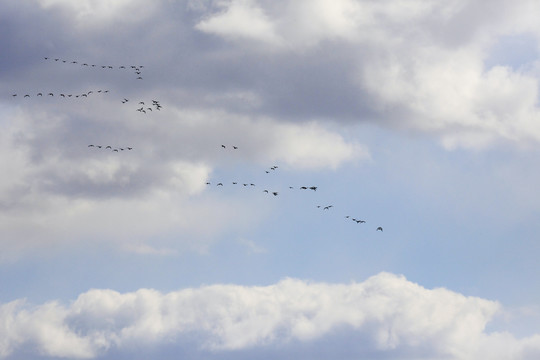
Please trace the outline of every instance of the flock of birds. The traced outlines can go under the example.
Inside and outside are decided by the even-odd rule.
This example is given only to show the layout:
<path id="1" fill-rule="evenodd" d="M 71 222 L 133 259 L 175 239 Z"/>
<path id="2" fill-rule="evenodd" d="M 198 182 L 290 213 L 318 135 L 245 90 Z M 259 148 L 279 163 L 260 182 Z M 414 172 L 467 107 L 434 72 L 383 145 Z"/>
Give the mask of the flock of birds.
<path id="1" fill-rule="evenodd" d="M 104 69 L 132 69 L 135 73 L 137 80 L 142 80 L 142 69 L 145 67 L 141 65 L 122 65 L 118 66 L 90 64 L 86 62 L 81 62 L 74 60 L 70 61 L 58 58 L 46 57 L 43 59 L 55 62 L 73 64 L 91 68 Z M 149 101 L 131 101 L 137 104 L 136 110 L 142 114 L 146 114 L 153 111 L 159 111 L 163 108 L 158 100 L 153 100 Z M 110 90 L 91 90 L 80 94 L 73 94 L 61 93 L 56 95 L 63 98 L 87 98 L 93 94 L 107 94 Z M 114 147 L 110 145 L 106 145 L 89 144 L 87 148 L 106 150 L 119 153 L 120 152 L 133 150 L 132 146 L 118 147 Z M 298 187 L 288 186 L 290 190 L 298 189 L 301 190 L 310 190 L 316 192 L 318 187 L 316 186 L 302 186 Z M 39 92 L 34 95 L 37 97 L 54 97 L 56 93 L 50 92 Z M 349 219 L 358 224 L 364 224 L 366 221 L 346 214 L 345 219 Z M 279 191 L 264 189 L 262 192 L 275 197 L 281 194 Z M 335 207 L 332 205 L 317 205 L 316 207 L 324 211 L 329 211 Z M 231 184 L 246 187 L 255 187 L 256 185 L 252 183 L 240 183 L 235 181 Z M 268 174 L 277 170 L 279 166 L 275 165 L 265 169 L 265 173 Z M 238 146 L 234 145 L 228 146 L 221 144 L 221 149 L 227 149 L 238 150 Z M 124 98 L 121 101 L 122 104 L 130 103 L 130 99 Z M 224 186 L 224 182 L 217 182 L 216 186 Z M 376 231 L 383 231 L 383 227 L 377 226 Z M 32 94 L 25 94 L 23 98 L 30 98 Z M 19 94 L 16 93 L 11 95 L 16 98 Z M 206 182 L 207 185 L 212 185 L 212 182 Z"/>
<path id="2" fill-rule="evenodd" d="M 102 69 L 120 69 L 125 70 L 130 69 L 134 71 L 137 80 L 142 80 L 142 69 L 145 67 L 141 65 L 122 65 L 118 66 L 106 65 L 102 65 L 90 64 L 86 62 L 82 62 L 75 60 L 68 60 L 57 58 L 44 57 L 45 60 L 48 60 L 61 63 L 66 63 L 83 66 L 91 68 Z"/>
<path id="3" fill-rule="evenodd" d="M 291 190 L 297 189 L 302 190 L 311 190 L 316 192 L 319 186 L 299 186 L 301 187 L 287 186 Z M 236 181 L 232 181 L 232 185 L 247 187 L 254 187 L 257 186 L 253 183 L 246 182 L 246 183 Z M 345 219 L 349 219 L 357 224 L 365 224 L 366 220 L 356 218 L 349 215 L 345 215 Z M 334 208 L 334 205 L 316 205 L 316 208 L 320 209 L 324 211 L 330 210 Z M 281 193 L 275 190 L 263 189 L 262 192 L 270 195 L 277 196 Z M 264 172 L 267 174 L 278 169 L 278 165 L 274 165 L 269 168 Z M 215 184 L 218 188 L 219 186 L 224 187 L 224 182 L 220 181 Z M 376 231 L 380 231 L 383 232 L 383 227 L 381 226 L 376 227 Z M 232 149 L 234 150 L 238 150 L 238 146 L 234 145 L 233 144 Z M 222 144 L 221 147 L 223 149 L 227 149 L 226 145 Z M 206 185 L 212 185 L 212 182 L 206 182 Z"/>
<path id="4" fill-rule="evenodd" d="M 100 93 L 104 94 L 109 93 L 109 90 L 97 90 L 95 91 L 91 90 L 80 94 L 68 94 L 64 93 L 56 94 L 60 97 L 65 98 L 86 98 L 95 93 Z M 49 97 L 53 97 L 56 95 L 52 92 L 39 92 L 34 96 L 38 97 L 42 97 L 44 96 Z M 30 94 L 26 94 L 22 97 L 25 98 L 30 98 L 31 96 Z M 11 95 L 13 96 L 11 97 L 16 97 L 19 95 L 16 93 Z"/>

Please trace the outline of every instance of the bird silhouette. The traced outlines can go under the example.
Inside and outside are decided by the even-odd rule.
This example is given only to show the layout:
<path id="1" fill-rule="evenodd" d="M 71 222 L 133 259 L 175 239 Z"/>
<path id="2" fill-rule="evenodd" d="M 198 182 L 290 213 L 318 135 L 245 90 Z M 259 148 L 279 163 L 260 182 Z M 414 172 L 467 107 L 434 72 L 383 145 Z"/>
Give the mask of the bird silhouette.
<path id="1" fill-rule="evenodd" d="M 273 192 L 272 194 L 275 196 L 279 195 L 278 194 L 278 192 Z"/>
<path id="2" fill-rule="evenodd" d="M 377 231 L 381 231 L 382 233 L 383 229 L 383 228 L 379 226 L 376 230 Z"/>

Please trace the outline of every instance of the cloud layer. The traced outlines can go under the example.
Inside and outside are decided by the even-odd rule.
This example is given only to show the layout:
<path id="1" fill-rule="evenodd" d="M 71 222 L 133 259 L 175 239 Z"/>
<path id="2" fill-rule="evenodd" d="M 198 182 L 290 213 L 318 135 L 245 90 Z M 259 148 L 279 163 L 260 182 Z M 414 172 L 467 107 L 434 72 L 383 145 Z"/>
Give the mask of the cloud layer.
<path id="1" fill-rule="evenodd" d="M 495 359 L 530 359 L 540 354 L 540 335 L 518 340 L 508 333 L 485 333 L 485 326 L 502 309 L 498 303 L 474 297 L 469 297 L 444 289 L 426 289 L 402 277 L 387 273 L 381 273 L 361 283 L 341 284 L 316 283 L 287 278 L 274 285 L 253 287 L 230 285 L 215 285 L 181 290 L 165 294 L 147 288 L 124 294 L 111 290 L 91 290 L 82 294 L 68 306 L 53 301 L 39 306 L 29 306 L 23 299 L 0 305 L 0 353 L 2 357 L 15 356 L 25 349 L 33 349 L 34 355 L 39 354 L 45 357 L 95 358 L 106 357 L 111 350 L 122 352 L 134 346 L 147 348 L 157 344 L 188 343 L 192 350 L 217 355 L 259 348 L 263 351 L 269 345 L 277 346 L 285 351 L 281 355 L 287 358 L 287 352 L 304 343 L 316 344 L 325 338 L 344 339 L 353 356 L 371 353 L 378 358 L 407 358 L 414 357 L 464 359 L 486 358 Z M 365 344 L 359 349 L 357 343 Z"/>

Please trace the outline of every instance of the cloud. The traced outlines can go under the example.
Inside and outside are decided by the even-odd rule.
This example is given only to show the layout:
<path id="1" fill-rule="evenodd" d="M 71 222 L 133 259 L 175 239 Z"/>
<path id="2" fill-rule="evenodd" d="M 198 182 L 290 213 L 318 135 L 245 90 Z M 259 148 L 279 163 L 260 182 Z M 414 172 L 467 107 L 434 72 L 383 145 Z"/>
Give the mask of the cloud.
<path id="1" fill-rule="evenodd" d="M 257 7 L 253 1 L 249 0 L 231 1 L 224 11 L 199 22 L 196 26 L 197 29 L 205 32 L 218 34 L 233 39 L 237 37 L 276 44 L 282 42 L 275 33 L 273 26 L 268 20 L 261 8 Z"/>
<path id="2" fill-rule="evenodd" d="M 336 341 L 342 336 L 354 343 L 360 341 L 366 345 L 356 356 L 367 353 L 376 354 L 378 358 L 406 358 L 428 354 L 429 358 L 473 359 L 481 357 L 493 359 L 524 359 L 540 353 L 540 334 L 519 340 L 508 333 L 485 333 L 485 326 L 502 309 L 498 303 L 474 297 L 468 297 L 442 288 L 426 289 L 399 276 L 383 272 L 361 283 L 341 284 L 316 283 L 287 278 L 274 285 L 249 287 L 233 285 L 215 285 L 177 291 L 165 294 L 147 288 L 124 294 L 109 290 L 91 290 L 81 295 L 68 306 L 54 302 L 32 307 L 20 299 L 0 306 L 0 354 L 4 357 L 17 354 L 24 348 L 31 348 L 47 357 L 98 358 L 115 348 L 121 352 L 135 344 L 145 347 L 158 346 L 195 338 L 196 351 L 221 354 L 233 351 L 265 351 L 276 347 L 285 352 L 280 355 L 287 357 L 287 351 L 302 343 L 315 345 L 326 337 Z"/>
<path id="3" fill-rule="evenodd" d="M 540 35 L 537 25 L 530 21 L 530 13 L 538 10 L 538 4 L 524 0 L 517 6 L 498 1 L 486 12 L 473 1 L 452 1 L 443 3 L 431 1 L 396 1 L 377 2 L 344 0 L 336 1 L 300 1 L 292 3 L 261 1 L 248 3 L 265 14 L 268 27 L 282 40 L 279 44 L 268 42 L 267 46 L 283 52 L 292 58 L 302 56 L 305 66 L 297 66 L 297 71 L 308 72 L 314 59 L 323 61 L 329 56 L 317 50 L 321 48 L 347 50 L 349 54 L 339 66 L 346 66 L 348 75 L 340 78 L 343 85 L 351 81 L 356 85 L 349 87 L 341 85 L 338 91 L 355 91 L 358 101 L 364 99 L 362 114 L 371 114 L 371 119 L 398 128 L 407 128 L 436 135 L 445 147 L 452 149 L 458 147 L 483 149 L 500 140 L 516 144 L 540 142 L 540 136 L 534 123 L 540 114 L 537 104 L 538 76 L 530 56 L 515 68 L 500 64 L 490 55 L 490 49 L 502 39 L 518 35 L 532 36 L 537 42 Z M 197 26 L 199 30 L 227 37 L 227 30 Z M 200 24 L 220 20 L 224 14 L 212 14 Z M 231 1 L 226 3 L 230 10 L 246 4 L 240 1 Z M 316 74 L 310 74 L 302 81 L 307 84 Z M 301 99 L 308 86 L 297 93 L 297 99 Z M 322 101 L 318 97 L 310 102 L 315 106 Z M 348 109 L 354 109 L 352 102 L 346 104 Z M 490 59 L 490 67 L 486 66 L 486 59 Z M 330 90 L 324 97 L 331 97 Z M 260 51 L 259 45 L 252 50 Z M 349 56 L 355 59 L 349 63 Z"/>

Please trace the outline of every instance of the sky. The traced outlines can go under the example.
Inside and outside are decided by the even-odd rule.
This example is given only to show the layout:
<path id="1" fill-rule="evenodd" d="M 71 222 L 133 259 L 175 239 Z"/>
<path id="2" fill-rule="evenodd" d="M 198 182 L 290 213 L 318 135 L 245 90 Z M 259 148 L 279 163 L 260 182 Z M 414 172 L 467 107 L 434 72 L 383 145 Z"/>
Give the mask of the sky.
<path id="1" fill-rule="evenodd" d="M 540 191 L 540 107 L 538 102 L 540 78 L 540 3 L 535 0 L 502 1 L 460 0 L 154 0 L 0 0 L 0 327 L 0 359 L 324 359 L 538 359 L 540 355 L 540 263 Z"/>

